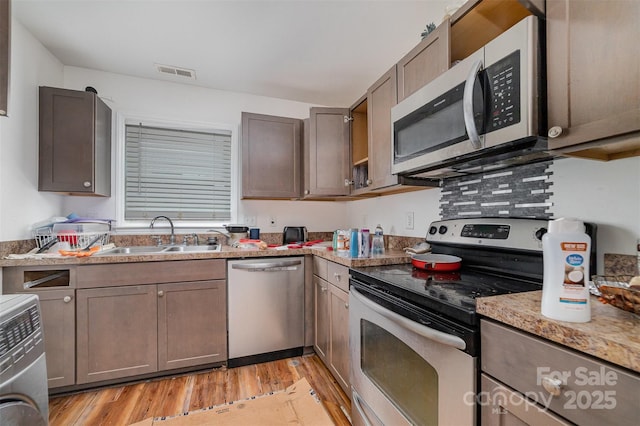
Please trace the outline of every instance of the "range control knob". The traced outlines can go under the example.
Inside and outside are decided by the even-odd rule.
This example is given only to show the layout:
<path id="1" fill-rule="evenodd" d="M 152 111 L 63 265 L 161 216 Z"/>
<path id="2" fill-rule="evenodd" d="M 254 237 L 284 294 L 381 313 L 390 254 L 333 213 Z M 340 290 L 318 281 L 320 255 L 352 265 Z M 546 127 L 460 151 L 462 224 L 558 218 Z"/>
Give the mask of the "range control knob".
<path id="1" fill-rule="evenodd" d="M 443 235 L 444 234 L 448 231 L 448 229 L 445 225 L 441 225 L 438 230 L 439 234 Z"/>
<path id="2" fill-rule="evenodd" d="M 535 231 L 535 237 L 536 239 L 541 241 L 543 235 L 547 233 L 547 229 L 545 228 L 541 228 Z"/>
<path id="3" fill-rule="evenodd" d="M 431 226 L 428 231 L 430 235 L 433 235 L 437 233 L 437 228 L 435 226 Z"/>

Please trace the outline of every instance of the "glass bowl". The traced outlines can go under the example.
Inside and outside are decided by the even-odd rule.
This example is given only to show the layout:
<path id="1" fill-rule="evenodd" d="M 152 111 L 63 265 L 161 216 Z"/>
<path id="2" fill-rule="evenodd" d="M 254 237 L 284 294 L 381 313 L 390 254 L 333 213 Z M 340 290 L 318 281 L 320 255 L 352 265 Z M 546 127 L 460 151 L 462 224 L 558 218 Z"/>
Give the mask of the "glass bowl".
<path id="1" fill-rule="evenodd" d="M 612 305 L 618 308 L 640 315 L 640 289 L 630 288 L 629 284 L 633 276 L 631 275 L 593 275 L 592 280 L 597 291 L 591 291 L 596 294 L 601 302 Z"/>

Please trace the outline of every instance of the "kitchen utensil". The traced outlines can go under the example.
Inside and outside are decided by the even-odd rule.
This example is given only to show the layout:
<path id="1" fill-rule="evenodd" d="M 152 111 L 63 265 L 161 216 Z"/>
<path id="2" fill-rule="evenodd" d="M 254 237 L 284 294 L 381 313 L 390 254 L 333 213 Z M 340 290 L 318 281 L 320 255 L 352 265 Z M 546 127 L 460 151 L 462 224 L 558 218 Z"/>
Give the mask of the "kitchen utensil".
<path id="1" fill-rule="evenodd" d="M 41 247 L 36 253 L 37 255 L 46 251 L 58 242 L 58 238 L 54 236 L 51 240 Z"/>
<path id="2" fill-rule="evenodd" d="M 460 269 L 462 259 L 456 256 L 439 254 L 415 254 L 411 256 L 413 266 L 420 269 L 438 271 L 454 271 Z"/>

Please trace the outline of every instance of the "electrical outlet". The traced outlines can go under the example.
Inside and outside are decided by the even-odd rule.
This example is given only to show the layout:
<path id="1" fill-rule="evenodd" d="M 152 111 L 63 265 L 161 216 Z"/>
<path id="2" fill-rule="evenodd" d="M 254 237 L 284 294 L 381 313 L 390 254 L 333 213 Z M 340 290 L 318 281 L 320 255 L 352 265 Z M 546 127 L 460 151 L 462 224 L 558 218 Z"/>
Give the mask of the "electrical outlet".
<path id="1" fill-rule="evenodd" d="M 414 212 L 405 212 L 405 229 L 409 230 L 413 230 L 414 228 Z"/>
<path id="2" fill-rule="evenodd" d="M 256 216 L 245 216 L 245 223 L 243 223 L 247 226 L 255 226 L 257 225 L 257 221 Z"/>
<path id="3" fill-rule="evenodd" d="M 275 227 L 277 226 L 277 222 L 275 217 L 271 216 L 269 219 L 269 226 L 271 227 Z"/>

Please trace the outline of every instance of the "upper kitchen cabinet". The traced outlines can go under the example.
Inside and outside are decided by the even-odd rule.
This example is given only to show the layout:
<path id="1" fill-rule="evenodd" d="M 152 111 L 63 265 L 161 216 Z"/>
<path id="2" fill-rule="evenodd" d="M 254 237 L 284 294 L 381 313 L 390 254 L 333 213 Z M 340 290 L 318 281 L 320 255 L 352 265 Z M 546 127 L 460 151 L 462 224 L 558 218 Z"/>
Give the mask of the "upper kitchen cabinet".
<path id="1" fill-rule="evenodd" d="M 450 58 L 452 65 L 464 59 L 528 16 L 533 15 L 544 17 L 544 0 L 469 0 L 453 13 L 450 19 Z"/>
<path id="2" fill-rule="evenodd" d="M 295 199 L 300 197 L 302 181 L 302 145 L 301 136 L 303 121 L 298 119 L 257 114 L 242 112 L 242 198 L 280 199 Z"/>
<path id="3" fill-rule="evenodd" d="M 305 166 L 304 177 L 304 198 L 345 196 L 350 194 L 350 111 L 346 108 L 325 108 L 315 107 L 310 109 L 308 133 L 305 128 L 304 161 Z"/>
<path id="4" fill-rule="evenodd" d="M 640 4 L 637 0 L 595 1 L 554 0 L 547 2 L 547 68 L 549 147 L 565 155 L 591 159 L 610 160 L 640 155 L 640 60 L 637 43 L 640 38 Z"/>
<path id="5" fill-rule="evenodd" d="M 369 186 L 372 182 L 370 178 L 369 149 L 369 135 L 368 130 L 370 122 L 368 112 L 368 107 L 369 101 L 366 95 L 358 100 L 349 110 L 349 126 L 351 157 L 351 178 L 349 182 L 351 191 L 351 195 L 358 195 L 369 191 Z"/>
<path id="6" fill-rule="evenodd" d="M 11 23 L 11 13 L 10 0 L 0 0 L 0 116 L 6 116 L 8 109 L 8 96 L 9 86 L 10 64 L 10 45 Z"/>
<path id="7" fill-rule="evenodd" d="M 111 110 L 95 93 L 87 91 L 79 91 L 42 86 L 39 91 L 40 118 L 39 123 L 39 190 L 81 195 L 110 196 L 111 182 Z"/>
<path id="8" fill-rule="evenodd" d="M 442 23 L 423 40 L 401 59 L 397 64 L 397 97 L 399 102 L 404 99 L 444 72 L 449 68 L 451 60 L 450 53 L 450 29 L 449 20 L 445 19 Z"/>

